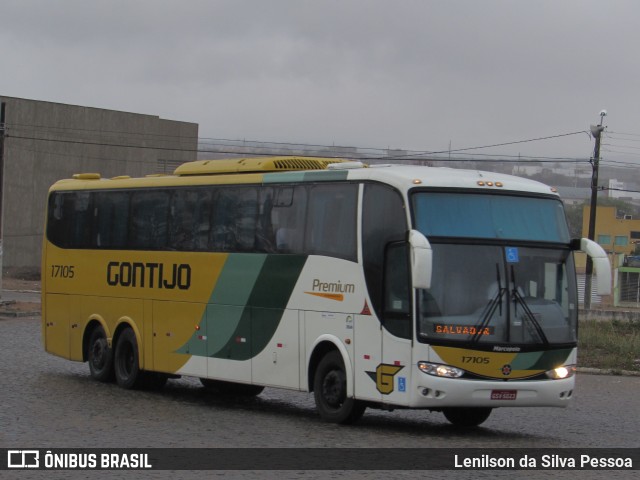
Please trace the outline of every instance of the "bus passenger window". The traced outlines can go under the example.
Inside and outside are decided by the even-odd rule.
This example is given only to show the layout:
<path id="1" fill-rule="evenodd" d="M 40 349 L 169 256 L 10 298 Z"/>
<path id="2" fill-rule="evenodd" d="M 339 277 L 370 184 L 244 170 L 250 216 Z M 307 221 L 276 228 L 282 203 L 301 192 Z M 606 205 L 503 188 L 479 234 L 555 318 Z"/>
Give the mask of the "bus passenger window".
<path id="1" fill-rule="evenodd" d="M 320 255 L 324 255 L 356 261 L 356 236 L 357 184 L 329 184 L 327 185 L 318 185 L 311 188 L 309 194 L 308 211 L 305 240 L 307 253 Z"/>
<path id="2" fill-rule="evenodd" d="M 129 208 L 130 192 L 125 192 L 114 191 L 110 192 L 98 192 L 94 193 L 95 197 L 97 230 L 96 237 L 96 246 L 100 248 L 126 248 L 127 244 L 129 215 Z"/>
<path id="3" fill-rule="evenodd" d="M 132 218 L 129 241 L 132 248 L 143 249 L 157 250 L 165 248 L 167 244 L 167 239 L 168 227 L 167 229 L 169 195 L 168 191 L 158 191 L 139 191 L 133 194 L 131 202 Z"/>
<path id="4" fill-rule="evenodd" d="M 303 253 L 304 249 L 304 233 L 306 202 L 306 189 L 301 186 L 284 186 L 277 188 L 273 207 L 271 213 L 271 220 L 272 228 L 275 234 L 275 240 L 276 251 L 280 253 Z"/>
<path id="5" fill-rule="evenodd" d="M 199 188 L 201 189 L 176 190 L 172 197 L 169 213 L 170 233 L 169 248 L 173 250 L 186 251 L 204 251 L 207 247 L 210 224 L 211 190 Z"/>
<path id="6" fill-rule="evenodd" d="M 87 192 L 71 192 L 67 193 L 55 193 L 51 196 L 49 208 L 49 216 L 47 236 L 55 244 L 64 248 L 89 248 L 91 245 L 91 237 L 93 213 L 90 208 L 91 200 L 91 194 Z"/>
<path id="7" fill-rule="evenodd" d="M 257 192 L 256 188 L 247 188 L 233 189 L 221 188 L 214 203 L 213 226 L 211 230 L 211 241 L 213 251 L 232 252 L 254 252 L 256 240 Z"/>
<path id="8" fill-rule="evenodd" d="M 275 253 L 276 250 L 275 239 L 272 223 L 272 217 L 274 190 L 272 187 L 264 187 L 260 189 L 260 199 L 258 205 L 258 216 L 256 226 L 255 251 L 263 253 Z"/>

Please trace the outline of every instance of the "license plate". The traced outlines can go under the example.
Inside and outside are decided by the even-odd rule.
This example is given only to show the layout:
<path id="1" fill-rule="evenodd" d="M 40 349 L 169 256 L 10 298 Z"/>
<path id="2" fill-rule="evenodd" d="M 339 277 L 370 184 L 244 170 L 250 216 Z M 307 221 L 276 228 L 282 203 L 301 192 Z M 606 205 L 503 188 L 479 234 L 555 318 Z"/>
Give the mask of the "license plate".
<path id="1" fill-rule="evenodd" d="M 516 400 L 517 396 L 517 390 L 492 390 L 491 395 L 491 400 Z"/>

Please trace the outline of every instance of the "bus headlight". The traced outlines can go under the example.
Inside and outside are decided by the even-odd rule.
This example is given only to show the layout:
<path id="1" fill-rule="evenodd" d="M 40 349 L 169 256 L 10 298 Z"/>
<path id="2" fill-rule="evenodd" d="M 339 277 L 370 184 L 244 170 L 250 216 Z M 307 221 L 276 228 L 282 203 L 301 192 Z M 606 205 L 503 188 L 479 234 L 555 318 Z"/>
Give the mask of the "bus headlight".
<path id="1" fill-rule="evenodd" d="M 464 374 L 464 370 L 451 366 L 447 365 L 424 362 L 418 362 L 419 369 L 424 373 L 431 375 L 440 377 L 453 378 L 459 378 Z"/>
<path id="2" fill-rule="evenodd" d="M 545 372 L 548 378 L 553 379 L 564 379 L 569 378 L 575 374 L 576 370 L 576 365 L 565 365 Z"/>

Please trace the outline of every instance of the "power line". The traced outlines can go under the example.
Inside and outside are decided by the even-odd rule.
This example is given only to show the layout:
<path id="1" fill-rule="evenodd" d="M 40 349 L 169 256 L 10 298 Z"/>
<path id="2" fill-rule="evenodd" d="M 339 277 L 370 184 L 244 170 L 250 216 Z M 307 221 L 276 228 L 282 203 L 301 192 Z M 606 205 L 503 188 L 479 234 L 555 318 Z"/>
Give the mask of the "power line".
<path id="1" fill-rule="evenodd" d="M 601 187 L 600 190 L 605 191 L 617 191 L 633 193 L 640 193 L 640 191 L 636 190 L 627 189 L 623 189 L 610 187 Z"/>
<path id="2" fill-rule="evenodd" d="M 638 155 L 637 153 L 629 151 L 626 151 L 614 148 L 603 148 L 603 151 L 605 151 L 613 153 L 619 153 L 629 155 Z M 622 147 L 625 148 L 631 148 L 629 147 Z"/>
<path id="3" fill-rule="evenodd" d="M 423 152 L 429 154 L 440 154 L 454 152 L 460 152 L 480 149 L 489 148 L 519 144 L 532 142 L 553 139 L 585 133 L 589 134 L 585 129 L 580 131 L 549 136 L 516 141 L 495 144 L 457 149 L 449 150 L 437 151 Z"/>
<path id="4" fill-rule="evenodd" d="M 614 140 L 618 140 L 628 142 L 640 142 L 640 138 L 636 139 L 637 138 L 620 138 L 616 136 L 608 135 L 605 137 L 608 139 L 610 138 Z"/>
<path id="5" fill-rule="evenodd" d="M 640 133 L 627 133 L 621 132 L 609 131 L 606 133 L 611 134 L 622 135 L 631 136 L 640 137 Z"/>
<path id="6" fill-rule="evenodd" d="M 197 138 L 199 143 L 208 143 L 237 148 L 240 144 L 245 148 L 249 143 L 253 149 L 272 149 L 275 144 L 284 150 L 296 150 L 302 148 L 311 148 L 334 149 L 335 145 L 308 144 L 287 142 L 265 142 L 246 140 L 221 139 L 210 137 L 197 137 L 186 135 L 167 135 L 158 133 L 142 132 L 130 132 L 114 130 L 101 130 L 81 128 L 23 124 L 13 124 L 12 127 L 26 127 L 48 132 L 53 131 L 84 132 L 92 133 L 125 135 L 139 137 L 149 137 L 174 138 L 192 140 Z M 389 149 L 385 149 L 369 147 L 352 147 L 361 151 L 380 152 L 387 160 L 402 159 L 407 159 L 418 156 L 457 153 L 488 148 L 526 143 L 559 138 L 584 133 L 585 131 L 568 133 L 508 142 L 449 150 L 433 151 L 418 151 L 402 155 L 388 156 Z M 565 157 L 544 157 L 521 156 L 517 158 L 544 159 L 554 159 L 565 160 Z M 25 135 L 12 135 L 16 138 L 32 138 L 36 140 L 45 140 Z M 128 145 L 110 144 L 99 144 L 109 146 L 121 146 L 125 147 Z M 206 152 L 207 150 L 199 148 L 198 152 Z M 69 139 L 69 143 L 77 142 L 77 140 Z M 191 149 L 178 149 L 184 151 L 194 151 Z M 49 141 L 63 141 L 60 139 L 52 139 Z M 83 142 L 90 144 L 98 144 L 95 142 Z M 141 148 L 141 146 L 131 146 L 131 148 Z M 293 149 L 283 148 L 284 147 L 298 147 Z M 505 155 L 493 155 L 495 156 L 506 157 Z M 583 159 L 574 159 L 581 162 Z"/>
<path id="7" fill-rule="evenodd" d="M 382 159 L 386 161 L 403 160 L 427 160 L 443 162 L 448 161 L 457 162 L 480 161 L 499 163 L 525 163 L 529 162 L 548 163 L 575 163 L 586 162 L 588 159 L 556 157 L 505 156 L 497 155 L 490 159 L 446 158 L 439 158 L 433 154 L 423 153 L 417 153 L 405 156 L 368 156 L 364 154 L 350 155 L 346 152 L 340 152 L 339 156 L 347 158 L 351 157 L 368 160 L 378 160 Z M 264 153 L 256 150 L 265 149 L 274 149 L 266 145 L 256 146 L 242 150 L 223 150 L 217 149 L 211 150 L 199 148 L 194 149 L 174 147 L 139 145 L 122 143 L 109 143 L 94 141 L 87 141 L 53 138 L 45 138 L 33 136 L 11 134 L 6 137 L 27 140 L 80 145 L 103 146 L 122 148 L 149 149 L 153 150 L 198 153 L 216 153 L 227 154 L 269 156 L 274 155 L 273 151 Z M 488 156 L 488 154 L 470 154 L 468 155 Z M 330 148 L 332 147 L 316 145 L 319 147 Z M 232 145 L 221 145 L 228 147 Z M 305 145 L 309 147 L 314 145 Z"/>

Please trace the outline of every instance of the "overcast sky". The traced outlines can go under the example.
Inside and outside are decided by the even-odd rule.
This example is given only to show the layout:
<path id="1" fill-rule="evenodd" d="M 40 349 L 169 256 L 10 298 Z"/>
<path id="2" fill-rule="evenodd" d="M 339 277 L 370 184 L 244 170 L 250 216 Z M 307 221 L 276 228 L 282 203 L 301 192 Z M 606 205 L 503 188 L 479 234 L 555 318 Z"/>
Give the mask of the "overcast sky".
<path id="1" fill-rule="evenodd" d="M 640 152 L 640 1 L 600 0 L 441 0 L 246 0 L 115 1 L 77 0 L 0 0 L 0 95 L 158 115 L 164 118 L 199 123 L 201 137 L 437 151 L 473 147 L 583 131 L 599 121 L 599 111 L 606 109 L 608 131 L 634 135 L 610 135 L 602 157 L 633 161 Z M 475 152 L 589 158 L 595 142 L 584 133 L 555 139 L 480 150 Z"/>

